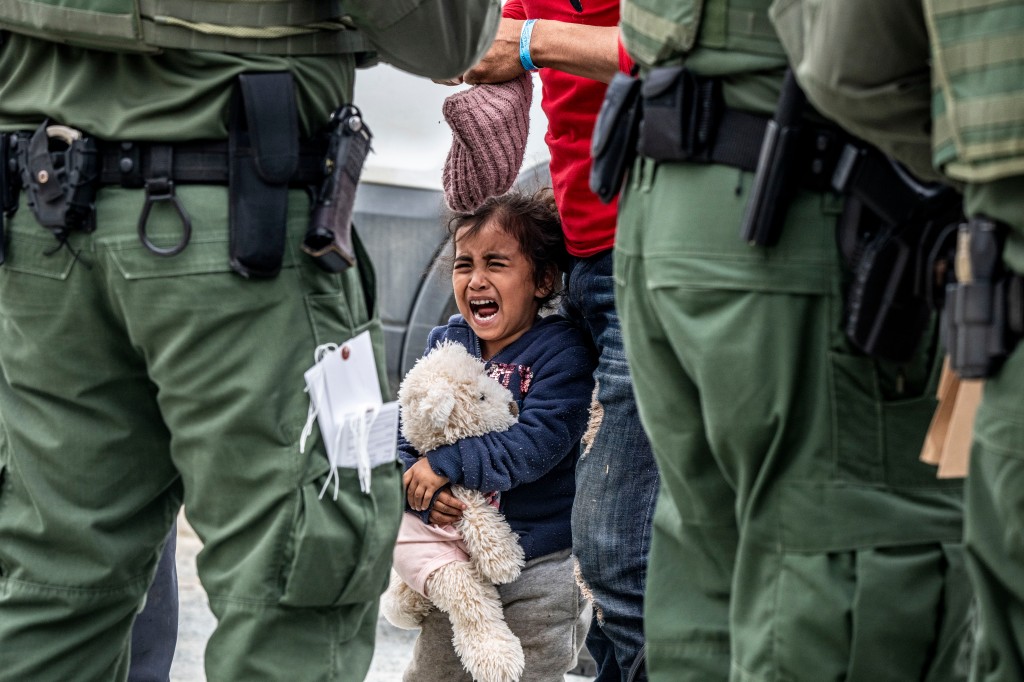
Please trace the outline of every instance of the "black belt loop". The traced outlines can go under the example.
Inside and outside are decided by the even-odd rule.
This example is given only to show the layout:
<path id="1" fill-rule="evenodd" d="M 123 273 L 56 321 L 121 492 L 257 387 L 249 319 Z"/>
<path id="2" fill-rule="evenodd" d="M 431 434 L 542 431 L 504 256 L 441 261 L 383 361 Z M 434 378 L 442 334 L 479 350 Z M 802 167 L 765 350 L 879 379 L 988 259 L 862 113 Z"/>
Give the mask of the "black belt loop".
<path id="1" fill-rule="evenodd" d="M 146 172 L 144 181 L 145 199 L 138 223 L 138 234 L 141 241 L 150 251 L 157 255 L 169 257 L 181 253 L 190 241 L 192 229 L 190 217 L 176 194 L 172 178 L 173 164 L 173 147 L 169 145 L 155 145 L 150 149 L 149 167 Z M 147 231 L 148 218 L 153 204 L 163 201 L 170 202 L 180 218 L 182 225 L 182 235 L 178 244 L 168 248 L 158 246 L 150 240 Z"/>
<path id="2" fill-rule="evenodd" d="M 116 168 L 120 176 L 119 183 L 123 188 L 142 188 L 145 181 L 143 175 L 141 150 L 138 144 L 131 142 L 121 142 L 117 144 L 116 161 Z M 101 181 L 102 179 L 103 158 L 101 155 Z"/>

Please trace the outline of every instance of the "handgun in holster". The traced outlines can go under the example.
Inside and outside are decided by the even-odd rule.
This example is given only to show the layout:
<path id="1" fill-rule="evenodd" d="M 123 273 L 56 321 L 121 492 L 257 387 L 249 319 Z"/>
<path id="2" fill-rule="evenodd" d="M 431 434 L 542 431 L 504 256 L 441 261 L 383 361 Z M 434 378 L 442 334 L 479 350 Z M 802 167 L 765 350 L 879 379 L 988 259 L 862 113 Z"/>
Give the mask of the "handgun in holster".
<path id="1" fill-rule="evenodd" d="M 833 176 L 834 189 L 845 196 L 844 211 L 837 225 L 836 235 L 840 253 L 852 276 L 845 294 L 844 331 L 853 345 L 869 356 L 895 362 L 907 362 L 912 358 L 941 301 L 936 291 L 944 287 L 950 227 L 962 219 L 960 194 L 948 186 L 918 181 L 896 162 L 872 147 L 859 142 L 846 145 Z"/>
<path id="2" fill-rule="evenodd" d="M 995 374 L 1024 332 L 1024 323 L 1021 319 L 1021 312 L 1024 308 L 1024 278 L 1009 272 L 1003 263 L 1002 254 L 1008 226 L 978 214 L 958 227 L 955 265 L 956 281 L 947 288 L 944 324 L 944 338 L 953 370 L 966 379 L 988 378 Z"/>
<path id="3" fill-rule="evenodd" d="M 332 114 L 327 153 L 324 164 L 324 178 L 316 199 L 309 228 L 302 243 L 301 249 L 313 258 L 320 267 L 329 272 L 341 272 L 356 263 L 356 257 L 352 237 L 352 222 L 355 194 L 364 163 L 371 146 L 372 134 L 366 125 L 358 108 L 352 105 L 344 105 Z"/>

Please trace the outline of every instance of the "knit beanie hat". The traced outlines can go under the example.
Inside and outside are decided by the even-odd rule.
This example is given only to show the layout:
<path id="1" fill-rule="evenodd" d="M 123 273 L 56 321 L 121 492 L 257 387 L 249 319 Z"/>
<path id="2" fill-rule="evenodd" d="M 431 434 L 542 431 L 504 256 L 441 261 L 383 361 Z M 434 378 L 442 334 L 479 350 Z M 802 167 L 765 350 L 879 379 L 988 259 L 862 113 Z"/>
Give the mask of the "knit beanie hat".
<path id="1" fill-rule="evenodd" d="M 481 84 L 449 96 L 443 104 L 443 114 L 454 134 L 443 172 L 443 184 L 446 202 L 451 210 L 462 213 L 472 213 L 489 197 L 503 194 L 511 188 L 521 168 L 526 148 L 533 83 L 530 72 L 515 79 L 499 84 Z"/>

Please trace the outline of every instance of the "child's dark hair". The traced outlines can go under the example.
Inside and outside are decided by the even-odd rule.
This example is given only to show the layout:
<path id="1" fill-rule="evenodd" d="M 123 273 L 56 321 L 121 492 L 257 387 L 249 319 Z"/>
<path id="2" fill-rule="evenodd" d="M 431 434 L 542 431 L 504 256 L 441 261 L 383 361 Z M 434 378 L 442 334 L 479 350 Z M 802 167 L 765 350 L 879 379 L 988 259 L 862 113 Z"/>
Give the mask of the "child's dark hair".
<path id="1" fill-rule="evenodd" d="M 542 288 L 550 272 L 556 278 L 548 294 L 537 299 L 541 308 L 550 305 L 558 295 L 558 274 L 565 271 L 568 263 L 568 255 L 565 249 L 560 219 L 555 203 L 553 192 L 549 187 L 530 194 L 517 190 L 487 199 L 474 213 L 454 215 L 448 222 L 448 230 L 454 240 L 456 233 L 464 228 L 463 237 L 475 234 L 492 220 L 507 234 L 516 239 L 522 252 L 532 265 L 535 285 Z"/>

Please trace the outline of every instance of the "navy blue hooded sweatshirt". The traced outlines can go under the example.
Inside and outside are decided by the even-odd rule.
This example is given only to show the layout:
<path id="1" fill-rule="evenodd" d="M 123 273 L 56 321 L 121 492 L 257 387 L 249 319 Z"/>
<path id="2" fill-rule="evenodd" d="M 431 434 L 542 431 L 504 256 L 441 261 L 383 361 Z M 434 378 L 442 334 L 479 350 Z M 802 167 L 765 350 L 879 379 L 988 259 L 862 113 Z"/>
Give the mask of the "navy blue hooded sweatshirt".
<path id="1" fill-rule="evenodd" d="M 539 318 L 523 335 L 486 362 L 486 372 L 510 391 L 519 408 L 519 421 L 506 431 L 467 438 L 425 454 L 433 470 L 454 483 L 485 492 L 500 491 L 500 508 L 513 531 L 517 533 L 527 560 L 571 547 L 571 512 L 575 491 L 575 467 L 579 453 L 579 442 L 587 423 L 596 363 L 585 338 L 576 326 L 557 314 Z M 459 342 L 476 358 L 482 358 L 479 339 L 461 315 L 453 315 L 446 326 L 434 328 L 428 338 L 428 352 L 444 339 Z M 419 453 L 399 435 L 399 451 L 406 469 L 417 461 Z M 420 514 L 425 522 L 430 511 Z"/>

